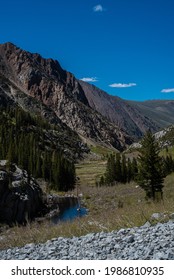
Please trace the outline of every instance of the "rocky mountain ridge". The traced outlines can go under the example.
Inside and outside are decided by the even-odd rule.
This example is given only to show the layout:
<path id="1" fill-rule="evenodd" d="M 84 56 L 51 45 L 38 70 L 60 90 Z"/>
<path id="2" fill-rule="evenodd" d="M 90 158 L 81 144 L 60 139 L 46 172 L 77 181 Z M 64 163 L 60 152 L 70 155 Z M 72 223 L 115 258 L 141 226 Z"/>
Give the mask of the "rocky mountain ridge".
<path id="1" fill-rule="evenodd" d="M 170 126 L 165 128 L 155 133 L 154 132 L 154 136 L 160 147 L 161 148 L 168 147 L 172 147 L 174 144 L 174 125 L 172 125 Z M 139 142 L 135 142 L 129 146 L 128 150 L 131 149 L 138 149 L 142 147 L 141 142 L 141 141 Z"/>
<path id="2" fill-rule="evenodd" d="M 158 127 L 163 128 L 164 128 L 173 124 L 174 124 L 174 100 L 149 100 L 141 102 L 137 101 L 127 101 L 130 105 L 136 108 L 141 111 L 144 115 L 148 115 L 154 122 Z"/>
<path id="3" fill-rule="evenodd" d="M 7 79 L 0 75 L 0 110 L 1 114 L 0 119 L 3 125 L 5 118 L 9 119 L 8 120 L 8 125 L 12 127 L 14 123 L 13 117 L 8 115 L 9 114 L 7 109 L 4 108 L 9 107 L 18 109 L 20 108 L 23 112 L 26 119 L 27 111 L 28 111 L 35 115 L 38 123 L 40 116 L 46 124 L 48 124 L 46 128 L 42 127 L 39 123 L 35 125 L 31 125 L 28 121 L 27 127 L 21 126 L 20 130 L 25 130 L 26 134 L 30 131 L 40 137 L 40 142 L 43 143 L 48 150 L 53 149 L 53 146 L 62 153 L 69 159 L 75 161 L 83 157 L 84 154 L 89 152 L 89 149 L 86 144 L 82 142 L 80 138 L 76 132 L 72 130 L 58 118 L 56 114 L 50 109 L 46 105 L 42 104 L 34 98 L 25 94 L 19 90 L 16 86 Z"/>
<path id="4" fill-rule="evenodd" d="M 83 141 L 88 139 L 93 143 L 122 150 L 135 141 L 139 140 L 148 129 L 155 133 L 166 126 L 174 122 L 173 112 L 174 108 L 174 103 L 172 100 L 167 102 L 162 101 L 142 102 L 127 101 L 115 96 L 110 95 L 102 90 L 90 84 L 76 79 L 74 75 L 62 69 L 58 61 L 51 59 L 44 59 L 38 54 L 33 54 L 23 50 L 10 43 L 0 44 L 0 101 L 8 103 L 16 103 L 25 110 L 31 111 L 35 114 L 39 114 L 50 122 L 58 125 L 61 131 L 67 131 L 67 135 L 71 131 L 79 135 Z"/>
<path id="5" fill-rule="evenodd" d="M 23 99 L 27 99 L 25 109 L 31 110 L 35 101 L 38 103 L 37 109 L 44 106 L 50 111 L 52 115 L 56 116 L 59 120 L 58 122 L 66 125 L 71 129 L 84 137 L 108 146 L 116 148 L 120 150 L 124 149 L 126 145 L 131 144 L 131 138 L 121 129 L 116 125 L 110 122 L 98 112 L 93 110 L 89 105 L 87 98 L 80 84 L 71 73 L 63 70 L 57 61 L 50 59 L 43 59 L 40 55 L 27 52 L 20 49 L 10 43 L 0 45 L 0 74 L 8 80 L 10 91 L 7 95 L 21 106 L 23 106 Z M 23 97 L 19 98 L 19 92 Z M 28 99 L 29 96 L 30 101 Z"/>
<path id="6" fill-rule="evenodd" d="M 131 106 L 127 101 L 115 96 L 110 95 L 102 90 L 93 85 L 91 85 L 82 81 L 79 81 L 85 93 L 85 95 L 91 107 L 99 112 L 104 116 L 110 121 L 114 123 L 126 131 L 130 135 L 135 139 L 141 138 L 145 132 L 149 129 L 153 132 L 159 131 L 159 126 L 149 117 L 144 115 L 139 108 L 135 106 Z"/>

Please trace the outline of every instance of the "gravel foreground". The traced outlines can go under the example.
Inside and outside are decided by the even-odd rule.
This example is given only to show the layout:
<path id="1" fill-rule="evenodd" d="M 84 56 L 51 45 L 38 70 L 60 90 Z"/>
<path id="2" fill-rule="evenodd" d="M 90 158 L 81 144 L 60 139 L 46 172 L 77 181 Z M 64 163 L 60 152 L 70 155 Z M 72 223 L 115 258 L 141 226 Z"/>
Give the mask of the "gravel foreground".
<path id="1" fill-rule="evenodd" d="M 25 259 L 32 260 L 47 260 L 51 259 L 56 260 L 80 260 L 84 259 L 89 260 L 103 260 L 107 259 L 109 260 L 113 259 L 126 260 L 136 260 L 140 259 L 145 260 L 153 259 L 156 260 L 160 259 L 165 260 L 174 260 L 174 220 L 163 224 L 159 223 L 152 227 L 148 221 L 144 226 L 125 229 L 121 229 L 118 231 L 113 231 L 109 233 L 102 232 L 98 233 L 90 233 L 85 236 L 69 238 L 58 237 L 41 244 L 28 244 L 20 248 L 18 247 L 0 251 L 0 259 L 6 260 L 15 259 L 21 260 Z"/>

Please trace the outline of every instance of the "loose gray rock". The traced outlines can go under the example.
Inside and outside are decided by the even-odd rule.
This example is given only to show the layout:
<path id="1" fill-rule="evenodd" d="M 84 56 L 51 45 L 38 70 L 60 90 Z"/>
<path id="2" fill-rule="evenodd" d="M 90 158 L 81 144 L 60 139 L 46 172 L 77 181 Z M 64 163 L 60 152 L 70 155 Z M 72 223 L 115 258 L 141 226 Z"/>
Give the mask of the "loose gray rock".
<path id="1" fill-rule="evenodd" d="M 141 227 L 146 228 L 147 228 L 151 226 L 150 222 L 148 221 Z"/>
<path id="2" fill-rule="evenodd" d="M 107 259 L 130 260 L 139 260 L 137 259 L 148 260 L 152 259 L 159 260 L 174 260 L 174 222 L 170 221 L 163 224 L 159 223 L 154 226 L 152 226 L 148 223 L 141 227 L 137 227 L 125 229 L 122 229 L 108 233 L 103 232 L 86 234 L 86 236 L 67 238 L 60 237 L 49 240 L 42 244 L 28 244 L 23 247 L 19 248 L 18 247 L 0 251 L 0 258 L 5 260 L 16 259 L 23 260 L 21 259 L 40 260 L 44 259 L 61 260 L 80 260 L 84 259 L 91 260 L 96 259 L 103 260 Z"/>

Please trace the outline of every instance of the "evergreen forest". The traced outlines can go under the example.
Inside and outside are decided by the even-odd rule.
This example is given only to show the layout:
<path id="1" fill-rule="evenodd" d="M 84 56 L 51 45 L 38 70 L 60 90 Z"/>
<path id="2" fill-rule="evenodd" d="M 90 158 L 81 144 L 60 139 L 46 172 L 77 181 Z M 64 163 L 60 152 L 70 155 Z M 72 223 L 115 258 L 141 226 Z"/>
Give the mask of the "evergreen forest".
<path id="1" fill-rule="evenodd" d="M 16 163 L 20 167 L 26 170 L 32 176 L 39 178 L 44 178 L 49 184 L 53 188 L 59 191 L 67 191 L 74 188 L 75 184 L 75 167 L 73 162 L 64 157 L 63 153 L 59 150 L 54 142 L 49 141 L 45 138 L 45 134 L 50 130 L 54 130 L 57 128 L 51 125 L 45 120 L 44 120 L 39 116 L 34 116 L 18 107 L 4 107 L 0 109 L 0 159 L 7 159 L 10 166 L 10 163 Z"/>
<path id="2" fill-rule="evenodd" d="M 141 142 L 142 147 L 139 149 L 139 153 L 138 157 L 133 157 L 132 160 L 123 153 L 112 154 L 108 155 L 107 159 L 106 170 L 103 176 L 101 176 L 99 183 L 100 186 L 105 185 L 111 186 L 120 183 L 128 183 L 131 181 L 135 181 L 144 189 L 147 199 L 151 199 L 155 200 L 163 197 L 163 186 L 164 178 L 168 175 L 174 172 L 174 160 L 170 153 L 169 155 L 166 147 L 166 156 L 161 156 L 160 153 L 161 150 L 159 144 L 152 133 L 149 130 L 145 135 Z"/>

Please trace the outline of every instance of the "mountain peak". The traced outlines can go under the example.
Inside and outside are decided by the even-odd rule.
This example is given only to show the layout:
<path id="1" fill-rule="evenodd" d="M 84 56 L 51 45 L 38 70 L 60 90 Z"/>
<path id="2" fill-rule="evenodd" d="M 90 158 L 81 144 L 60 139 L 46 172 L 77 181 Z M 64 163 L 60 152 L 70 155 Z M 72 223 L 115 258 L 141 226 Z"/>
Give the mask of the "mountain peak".
<path id="1" fill-rule="evenodd" d="M 17 90 L 12 89 L 11 83 L 25 95 L 33 98 L 32 104 L 36 99 L 40 104 L 40 106 L 45 106 L 55 113 L 58 118 L 72 130 L 76 132 L 84 138 L 88 138 L 96 143 L 98 142 L 108 146 L 112 146 L 121 150 L 125 147 L 125 145 L 131 142 L 130 137 L 125 134 L 117 125 L 110 122 L 99 113 L 92 108 L 90 106 L 84 91 L 75 76 L 69 72 L 62 69 L 58 61 L 51 59 L 44 59 L 38 53 L 34 54 L 23 50 L 10 43 L 5 43 L 0 46 L 0 74 L 10 81 L 10 85 L 8 95 L 15 100 L 20 105 L 24 104 L 23 99 L 18 95 Z M 31 110 L 32 107 L 30 103 L 27 110 Z"/>
<path id="2" fill-rule="evenodd" d="M 14 44 L 10 42 L 5 42 L 7 43 L 0 44 L 0 55 L 3 56 L 4 56 L 4 54 L 8 55 L 12 53 L 15 53 L 21 49 L 19 48 Z"/>
<path id="3" fill-rule="evenodd" d="M 0 43 L 0 47 L 2 47 L 6 49 L 9 48 L 7 49 L 12 48 L 17 48 L 17 46 L 11 42 L 6 42 L 1 44 Z"/>

